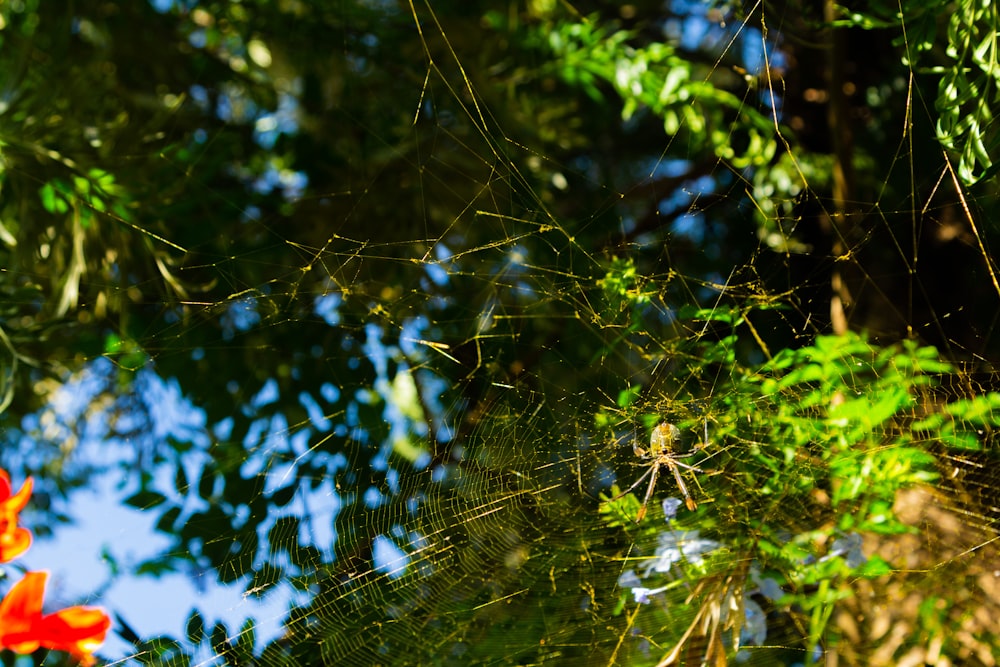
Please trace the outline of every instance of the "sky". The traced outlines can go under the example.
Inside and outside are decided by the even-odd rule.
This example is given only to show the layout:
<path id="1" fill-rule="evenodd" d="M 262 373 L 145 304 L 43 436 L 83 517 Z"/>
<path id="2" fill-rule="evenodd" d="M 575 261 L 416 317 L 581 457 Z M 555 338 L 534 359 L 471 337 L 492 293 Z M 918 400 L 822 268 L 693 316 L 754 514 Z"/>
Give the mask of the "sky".
<path id="1" fill-rule="evenodd" d="M 129 572 L 171 546 L 170 538 L 154 529 L 164 507 L 133 508 L 124 501 L 139 490 L 136 459 L 171 438 L 194 444 L 184 459 L 187 479 L 197 480 L 212 438 L 227 439 L 226 423 L 207 430 L 205 413 L 183 396 L 176 381 L 159 378 L 153 363 L 136 374 L 128 407 L 142 406 L 143 415 L 129 415 L 97 400 L 118 371 L 107 359 L 99 358 L 56 392 L 45 411 L 25 417 L 22 431 L 42 435 L 48 440 L 73 444 L 74 456 L 105 472 L 89 479 L 86 487 L 73 492 L 67 504 L 56 507 L 73 521 L 68 525 L 55 525 L 51 538 L 39 538 L 15 564 L 30 570 L 49 570 L 50 578 L 46 596 L 46 611 L 77 604 L 98 605 L 119 616 L 143 639 L 161 635 L 184 638 L 187 619 L 195 608 L 205 619 L 206 631 L 222 620 L 233 637 L 247 618 L 255 619 L 257 648 L 282 634 L 282 624 L 293 601 L 307 601 L 286 582 L 275 587 L 261 600 L 245 594 L 249 575 L 230 585 L 219 584 L 214 570 L 135 576 Z M 249 430 L 246 446 L 249 453 L 241 472 L 242 476 L 265 475 L 265 494 L 286 484 L 292 466 L 263 470 L 261 462 L 269 451 L 291 452 L 298 460 L 308 453 L 310 434 L 344 427 L 327 421 L 316 401 L 300 396 L 310 416 L 310 426 L 291 431 L 280 416 Z M 260 525 L 261 545 L 267 545 L 266 533 L 280 516 L 309 517 L 301 543 L 316 546 L 329 559 L 336 538 L 335 519 L 342 503 L 330 480 L 324 480 L 303 499 L 301 486 L 293 500 Z M 407 421 L 399 406 L 400 378 L 388 378 L 387 350 L 377 329 L 370 329 L 365 351 L 379 373 L 376 389 L 386 402 L 386 420 L 395 427 L 382 455 L 385 459 Z M 184 508 L 182 517 L 207 508 L 207 502 L 190 494 L 182 497 L 174 488 L 174 466 L 159 465 L 149 487 Z M 409 559 L 388 536 L 378 536 L 374 542 L 373 567 L 393 577 L 404 574 Z M 134 648 L 118 635 L 116 621 L 99 656 L 113 661 L 133 655 Z M 119 429 L 128 431 L 128 419 L 147 419 L 135 439 L 109 436 L 109 415 L 114 411 Z M 270 381 L 243 410 L 251 411 L 276 400 L 276 385 Z M 216 664 L 206 644 L 196 656 L 197 664 Z M 24 524 L 30 529 L 30 501 Z M 407 336 L 420 333 L 409 326 Z M 15 490 L 24 480 L 13 479 Z M 375 507 L 381 499 L 367 499 Z"/>
<path id="2" fill-rule="evenodd" d="M 261 601 L 244 595 L 245 578 L 228 587 L 218 584 L 213 571 L 136 577 L 128 573 L 132 567 L 162 552 L 170 543 L 168 537 L 156 531 L 154 525 L 162 512 L 157 509 L 140 510 L 123 502 L 138 489 L 123 461 L 136 455 L 136 444 L 99 438 L 101 413 L 92 413 L 79 431 L 83 434 L 75 455 L 88 458 L 118 459 L 118 463 L 107 466 L 108 472 L 92 479 L 86 488 L 72 492 L 69 504 L 58 509 L 72 518 L 72 524 L 54 526 L 52 538 L 36 538 L 31 548 L 13 564 L 32 570 L 49 570 L 50 578 L 46 596 L 46 611 L 76 604 L 96 605 L 118 614 L 143 639 L 163 634 L 183 638 L 186 621 L 193 609 L 199 609 L 209 629 L 217 621 L 226 622 L 232 636 L 248 617 L 256 618 L 258 642 L 278 635 L 292 595 L 287 586 L 279 586 Z M 157 405 L 154 432 L 167 422 L 184 427 L 198 420 L 198 411 L 181 397 L 178 389 L 149 374 L 142 383 Z M 87 404 L 95 385 L 89 375 L 106 371 L 104 359 L 91 364 L 91 371 L 59 392 L 52 404 L 58 415 L 72 425 L 76 410 Z M 115 622 L 104 646 L 97 655 L 114 661 L 135 653 L 133 647 L 118 635 Z M 164 479 L 154 481 L 153 487 L 161 491 L 169 490 L 171 473 L 163 466 Z M 109 554 L 121 567 L 121 572 L 112 574 L 112 563 L 103 554 Z M 23 480 L 13 479 L 12 484 L 18 489 Z M 201 660 L 211 657 L 207 650 Z M 29 512 L 26 527 L 31 528 Z"/>

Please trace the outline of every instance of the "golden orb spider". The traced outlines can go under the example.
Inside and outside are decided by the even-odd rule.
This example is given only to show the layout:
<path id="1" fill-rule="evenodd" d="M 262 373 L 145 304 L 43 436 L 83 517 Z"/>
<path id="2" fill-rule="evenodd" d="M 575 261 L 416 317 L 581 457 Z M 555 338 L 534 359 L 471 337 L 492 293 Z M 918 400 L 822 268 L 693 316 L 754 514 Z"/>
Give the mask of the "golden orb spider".
<path id="1" fill-rule="evenodd" d="M 649 469 L 627 489 L 610 500 L 616 500 L 631 492 L 649 475 L 649 485 L 635 520 L 638 524 L 646 514 L 648 503 L 652 496 L 661 466 L 665 466 L 670 469 L 687 508 L 691 511 L 697 510 L 697 504 L 690 494 L 680 472 L 681 467 L 696 472 L 704 472 L 699 468 L 683 463 L 677 459 L 691 457 L 698 452 L 701 447 L 684 454 L 674 454 L 674 445 L 680 441 L 680 430 L 673 424 L 662 422 L 651 432 L 649 450 L 642 449 L 636 441 L 633 446 L 634 453 L 640 458 L 649 460 Z"/>

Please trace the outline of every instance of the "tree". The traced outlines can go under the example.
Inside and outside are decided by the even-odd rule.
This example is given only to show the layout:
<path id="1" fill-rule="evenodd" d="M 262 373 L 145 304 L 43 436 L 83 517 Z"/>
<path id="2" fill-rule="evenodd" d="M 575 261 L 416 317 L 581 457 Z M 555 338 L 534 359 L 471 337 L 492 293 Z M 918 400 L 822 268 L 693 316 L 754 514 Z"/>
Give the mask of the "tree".
<path id="1" fill-rule="evenodd" d="M 4 69 L 15 73 L 0 120 L 3 159 L 4 421 L 11 443 L 84 367 L 101 379 L 90 411 L 113 415 L 108 434 L 140 435 L 130 504 L 153 513 L 176 544 L 144 570 L 207 568 L 258 596 L 285 585 L 301 593 L 281 638 L 256 639 L 252 622 L 235 632 L 190 616 L 187 637 L 235 664 L 538 661 L 566 656 L 629 664 L 724 653 L 764 615 L 776 649 L 752 653 L 762 660 L 812 660 L 817 646 L 868 665 L 884 641 L 846 643 L 833 623 L 860 580 L 877 587 L 903 579 L 870 545 L 907 531 L 890 510 L 899 490 L 935 478 L 935 463 L 961 449 L 989 450 L 970 434 L 993 427 L 991 385 L 973 373 L 994 357 L 991 228 L 995 184 L 992 160 L 990 10 L 962 2 L 940 28 L 942 7 L 878 4 L 856 13 L 837 5 L 657 3 L 284 3 L 97 3 L 68 7 L 27 3 L 3 9 Z M 664 420 L 677 424 L 699 510 L 665 524 L 658 504 L 636 525 L 641 496 L 602 503 L 645 471 L 627 445 L 650 437 Z M 186 435 L 155 439 L 147 381 L 154 375 L 175 380 L 206 423 Z M 38 431 L 34 456 L 6 459 L 6 466 L 58 470 L 65 494 L 95 472 Z M 320 545 L 310 504 L 323 495 L 337 497 L 334 543 Z M 165 664 L 182 664 L 191 648 L 161 637 L 136 649 Z M 926 633 L 894 654 L 923 648 L 938 632 L 956 657 L 955 637 L 921 617 Z M 665 591 L 655 590 L 650 562 L 670 572 Z M 653 497 L 675 493 L 662 470 Z"/>

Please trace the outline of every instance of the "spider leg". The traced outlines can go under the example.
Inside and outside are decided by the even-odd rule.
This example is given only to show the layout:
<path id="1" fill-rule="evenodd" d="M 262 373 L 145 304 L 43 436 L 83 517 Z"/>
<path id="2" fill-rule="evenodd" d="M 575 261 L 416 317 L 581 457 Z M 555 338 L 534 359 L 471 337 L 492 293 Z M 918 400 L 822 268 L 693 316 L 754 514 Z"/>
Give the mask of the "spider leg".
<path id="1" fill-rule="evenodd" d="M 646 513 L 648 503 L 653 493 L 660 465 L 660 461 L 656 461 L 650 469 L 650 480 L 645 497 L 635 519 L 636 523 L 640 523 Z"/>
<path id="2" fill-rule="evenodd" d="M 691 496 L 684 482 L 679 470 L 677 462 L 668 458 L 665 462 L 672 472 L 679 490 L 683 496 L 688 510 L 693 511 L 697 509 L 697 504 Z M 696 468 L 690 468 L 696 470 Z M 684 466 L 689 468 L 689 466 Z"/>
<path id="3" fill-rule="evenodd" d="M 676 457 L 671 457 L 669 460 L 673 465 L 681 467 L 691 471 L 700 472 L 704 472 L 703 470 L 694 466 L 688 465 L 676 460 Z"/>
<path id="4" fill-rule="evenodd" d="M 633 490 L 649 475 L 653 472 L 653 467 L 650 467 L 647 471 L 636 480 L 632 485 L 609 500 L 609 502 L 617 500 L 623 497 L 629 493 Z"/>

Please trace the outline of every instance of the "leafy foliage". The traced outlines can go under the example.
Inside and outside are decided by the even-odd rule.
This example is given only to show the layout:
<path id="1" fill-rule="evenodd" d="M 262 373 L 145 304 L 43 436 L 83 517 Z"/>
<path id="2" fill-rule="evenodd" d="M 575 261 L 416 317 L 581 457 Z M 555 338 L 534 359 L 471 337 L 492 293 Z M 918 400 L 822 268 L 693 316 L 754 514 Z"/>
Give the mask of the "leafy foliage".
<path id="1" fill-rule="evenodd" d="M 716 3 L 479 3 L 257 2 L 59 4 L 23 2 L 3 6 L 0 63 L 13 75 L 0 109 L 0 204 L 2 401 L 11 467 L 58 471 L 57 498 L 103 467 L 75 456 L 76 432 L 96 416 L 128 482 L 123 503 L 153 515 L 172 545 L 135 568 L 147 576 L 196 571 L 261 598 L 292 590 L 281 637 L 264 636 L 257 618 L 226 625 L 198 609 L 178 621 L 176 637 L 139 638 L 133 657 L 149 665 L 197 664 L 199 654 L 236 664 L 539 662 L 552 659 L 654 664 L 681 646 L 691 661 L 773 637 L 753 654 L 763 662 L 802 662 L 856 643 L 861 665 L 879 645 L 847 641 L 835 620 L 862 584 L 876 586 L 900 573 L 870 545 L 911 533 L 893 509 L 902 488 L 941 484 L 941 449 L 986 455 L 998 400 L 989 381 L 963 394 L 942 380 L 967 373 L 961 361 L 994 358 L 991 230 L 974 224 L 997 213 L 995 198 L 956 189 L 938 145 L 953 152 L 960 182 L 992 188 L 996 11 L 987 3 L 959 2 L 939 33 L 943 3 L 870 3 L 865 11 L 820 17 L 807 2 L 739 8 Z M 645 471 L 629 452 L 663 419 L 680 426 L 695 470 L 683 470 L 700 503 L 695 514 L 655 508 L 637 525 L 638 497 L 603 502 Z M 844 35 L 856 40 L 845 116 L 830 111 L 828 44 Z M 166 433 L 155 428 L 156 381 L 169 378 L 203 418 Z M 850 335 L 830 336 L 830 277 L 843 267 L 851 288 Z M 87 408 L 66 421 L 53 406 L 66 386 L 90 397 Z M 670 496 L 673 480 L 661 473 L 654 498 Z M 934 634 L 932 612 L 911 621 Z M 846 122 L 854 143 L 830 138 Z"/>
<path id="2" fill-rule="evenodd" d="M 956 172 L 964 184 L 971 185 L 993 178 L 997 171 L 991 156 L 998 144 L 996 122 L 992 108 L 996 95 L 1000 65 L 997 37 L 1000 21 L 997 9 L 990 3 L 963 0 L 959 2 L 935 2 L 873 3 L 866 11 L 848 14 L 848 23 L 871 29 L 893 29 L 901 31 L 894 42 L 905 50 L 904 62 L 924 69 L 918 71 L 940 75 L 935 105 L 938 116 L 935 128 L 938 141 L 958 158 Z M 939 35 L 938 18 L 948 15 L 944 41 Z M 901 8 L 903 21 L 897 20 Z"/>

